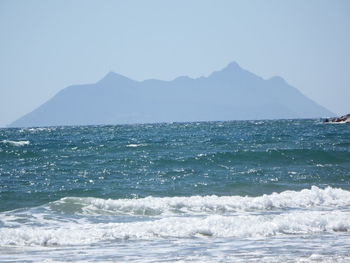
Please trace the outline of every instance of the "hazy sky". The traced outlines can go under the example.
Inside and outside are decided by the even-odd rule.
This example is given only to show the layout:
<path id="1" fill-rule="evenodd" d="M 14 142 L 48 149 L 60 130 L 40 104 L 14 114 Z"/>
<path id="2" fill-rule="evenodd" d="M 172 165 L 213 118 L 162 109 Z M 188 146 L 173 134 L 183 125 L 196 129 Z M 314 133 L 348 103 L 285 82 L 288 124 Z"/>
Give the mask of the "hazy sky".
<path id="1" fill-rule="evenodd" d="M 206 76 L 215 70 L 219 70 L 234 60 L 247 70 L 266 78 L 277 75 L 281 76 L 289 83 L 317 102 L 338 114 L 350 113 L 350 1 L 346 0 L 293 0 L 287 1 L 276 0 L 208 1 L 200 0 L 148 1 L 64 0 L 0 0 L 0 127 L 6 125 L 37 107 L 68 85 L 76 84 L 95 83 L 111 70 L 137 80 L 152 78 L 169 80 L 181 75 L 187 75 L 193 77 Z"/>

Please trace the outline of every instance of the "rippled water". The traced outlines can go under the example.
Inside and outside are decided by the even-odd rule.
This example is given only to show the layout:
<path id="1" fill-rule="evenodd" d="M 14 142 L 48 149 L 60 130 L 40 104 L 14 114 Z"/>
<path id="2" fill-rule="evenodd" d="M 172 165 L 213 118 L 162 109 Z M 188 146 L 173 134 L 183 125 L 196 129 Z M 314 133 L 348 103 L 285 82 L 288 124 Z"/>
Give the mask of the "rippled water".
<path id="1" fill-rule="evenodd" d="M 0 129 L 0 262 L 63 262 L 68 261 L 123 262 L 289 262 L 349 262 L 350 256 L 350 124 L 322 124 L 317 120 L 282 120 L 278 121 L 245 121 L 101 126 L 59 127 L 18 129 Z"/>

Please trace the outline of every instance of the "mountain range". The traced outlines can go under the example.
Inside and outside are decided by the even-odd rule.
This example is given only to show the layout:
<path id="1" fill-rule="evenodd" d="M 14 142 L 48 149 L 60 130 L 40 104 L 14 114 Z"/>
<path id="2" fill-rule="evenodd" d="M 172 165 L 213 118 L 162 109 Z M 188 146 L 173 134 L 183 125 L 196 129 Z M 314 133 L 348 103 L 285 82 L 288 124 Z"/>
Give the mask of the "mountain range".
<path id="1" fill-rule="evenodd" d="M 298 90 L 290 85 L 280 77 L 273 77 L 269 79 L 264 79 L 242 68 L 237 63 L 233 62 L 221 70 L 214 72 L 207 77 L 193 78 L 182 76 L 171 81 L 167 81 L 151 79 L 142 81 L 136 81 L 115 73 L 111 72 L 99 81 L 93 84 L 70 86 L 62 90 L 41 106 L 10 124 L 9 127 L 31 127 L 69 125 L 127 124 L 132 123 L 177 122 L 200 121 L 270 119 L 314 118 L 334 116 L 334 114 L 305 96 Z"/>

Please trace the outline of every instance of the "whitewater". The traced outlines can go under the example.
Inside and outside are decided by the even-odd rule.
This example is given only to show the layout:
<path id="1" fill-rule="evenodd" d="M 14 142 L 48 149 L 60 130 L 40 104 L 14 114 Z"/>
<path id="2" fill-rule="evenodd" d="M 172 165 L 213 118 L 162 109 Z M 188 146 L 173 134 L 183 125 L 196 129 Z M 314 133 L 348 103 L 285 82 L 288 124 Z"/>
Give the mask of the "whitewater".
<path id="1" fill-rule="evenodd" d="M 276 121 L 247 121 L 182 123 L 34 128 L 22 129 L 0 129 L 0 262 L 350 262 L 350 132 L 348 124 L 334 125 L 321 124 L 318 120 L 280 120 Z"/>

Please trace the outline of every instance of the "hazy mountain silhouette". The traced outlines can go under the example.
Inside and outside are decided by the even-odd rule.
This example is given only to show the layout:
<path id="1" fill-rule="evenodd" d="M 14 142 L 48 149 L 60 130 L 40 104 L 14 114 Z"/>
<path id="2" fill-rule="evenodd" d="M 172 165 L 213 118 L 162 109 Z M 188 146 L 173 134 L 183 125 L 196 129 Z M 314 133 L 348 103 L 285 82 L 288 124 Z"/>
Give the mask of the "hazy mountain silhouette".
<path id="1" fill-rule="evenodd" d="M 13 122 L 9 127 L 15 127 L 104 124 L 138 123 L 188 121 L 236 120 L 261 119 L 308 118 L 334 116 L 334 114 L 306 97 L 296 89 L 288 84 L 280 77 L 276 77 L 266 80 L 241 68 L 237 63 L 233 62 L 222 70 L 214 72 L 210 76 L 193 79 L 188 77 L 179 77 L 171 81 L 151 80 L 135 81 L 110 71 L 102 80 L 94 84 L 84 85 L 76 85 L 65 88 L 48 101 L 30 113 Z"/>

